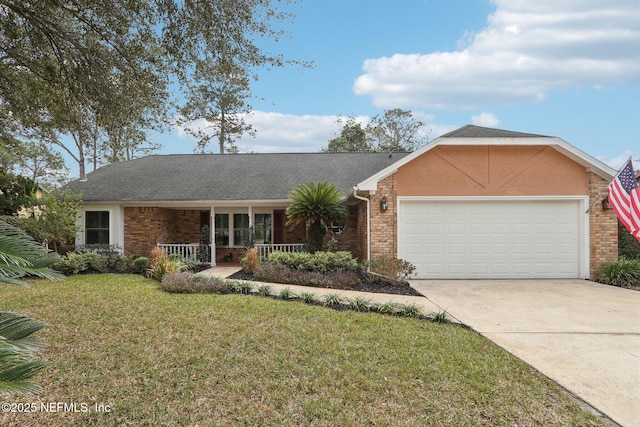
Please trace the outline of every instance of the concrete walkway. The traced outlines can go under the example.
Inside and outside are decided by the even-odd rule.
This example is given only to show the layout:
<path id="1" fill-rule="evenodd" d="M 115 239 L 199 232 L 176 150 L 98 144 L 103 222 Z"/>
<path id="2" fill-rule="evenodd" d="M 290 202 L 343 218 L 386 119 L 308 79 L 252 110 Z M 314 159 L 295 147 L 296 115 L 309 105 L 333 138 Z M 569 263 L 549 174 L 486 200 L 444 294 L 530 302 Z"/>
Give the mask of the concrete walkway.
<path id="1" fill-rule="evenodd" d="M 496 280 L 450 281 L 422 280 L 410 282 L 412 286 L 452 317 L 469 326 L 552 379 L 589 404 L 623 426 L 640 426 L 640 292 L 613 287 L 582 280 Z"/>
<path id="2" fill-rule="evenodd" d="M 338 293 L 346 298 L 362 297 L 376 303 L 392 302 L 419 305 L 425 314 L 445 311 L 453 320 L 467 325 L 555 381 L 578 397 L 623 426 L 639 426 L 640 413 L 640 292 L 613 287 L 582 280 L 474 280 L 470 281 L 414 280 L 410 285 L 425 296 L 421 297 L 360 292 L 268 283 L 274 293 L 279 293 L 281 289 L 288 288 L 294 293 L 310 292 L 320 298 L 325 295 Z M 216 267 L 200 273 L 222 277 L 227 277 L 240 270 L 240 267 Z"/>

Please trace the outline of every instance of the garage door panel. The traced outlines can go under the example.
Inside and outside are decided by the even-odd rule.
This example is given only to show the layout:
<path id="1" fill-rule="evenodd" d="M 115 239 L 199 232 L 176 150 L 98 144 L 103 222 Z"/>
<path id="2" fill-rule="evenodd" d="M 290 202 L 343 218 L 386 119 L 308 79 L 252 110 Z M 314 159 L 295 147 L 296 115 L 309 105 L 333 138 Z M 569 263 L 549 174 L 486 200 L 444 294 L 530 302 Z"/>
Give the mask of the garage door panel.
<path id="1" fill-rule="evenodd" d="M 535 201 L 401 201 L 399 211 L 399 257 L 409 260 L 417 267 L 417 276 L 427 278 L 544 278 L 579 277 L 579 246 L 580 242 L 579 217 L 579 200 L 542 200 Z"/>

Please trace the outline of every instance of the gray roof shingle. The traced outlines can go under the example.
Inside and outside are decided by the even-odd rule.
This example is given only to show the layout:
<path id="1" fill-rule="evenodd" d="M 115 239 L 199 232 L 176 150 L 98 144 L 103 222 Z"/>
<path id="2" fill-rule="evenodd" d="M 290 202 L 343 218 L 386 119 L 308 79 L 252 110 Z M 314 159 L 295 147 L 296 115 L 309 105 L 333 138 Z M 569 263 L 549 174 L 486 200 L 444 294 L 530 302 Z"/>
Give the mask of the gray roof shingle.
<path id="1" fill-rule="evenodd" d="M 409 153 L 282 153 L 278 154 L 236 154 L 232 155 L 202 154 L 155 155 L 102 167 L 88 174 L 86 181 L 75 180 L 66 187 L 82 193 L 85 202 L 129 202 L 229 200 L 284 200 L 291 189 L 300 183 L 325 181 L 334 183 L 346 196 L 353 186 L 402 158 Z"/>
<path id="2" fill-rule="evenodd" d="M 534 134 L 511 131 L 477 126 L 473 125 L 467 125 L 461 128 L 460 128 L 441 136 L 440 138 L 517 138 L 546 137 L 548 136 Z"/>

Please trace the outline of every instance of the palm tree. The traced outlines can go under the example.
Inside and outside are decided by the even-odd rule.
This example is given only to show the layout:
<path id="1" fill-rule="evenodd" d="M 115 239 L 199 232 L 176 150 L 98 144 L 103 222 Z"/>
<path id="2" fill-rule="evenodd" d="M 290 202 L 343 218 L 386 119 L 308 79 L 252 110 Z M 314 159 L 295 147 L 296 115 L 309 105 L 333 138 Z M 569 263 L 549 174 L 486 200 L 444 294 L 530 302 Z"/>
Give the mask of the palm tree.
<path id="1" fill-rule="evenodd" d="M 332 223 L 342 224 L 349 212 L 343 204 L 344 196 L 335 185 L 324 182 L 316 183 L 310 182 L 306 184 L 300 184 L 289 192 L 288 197 L 292 203 L 287 209 L 288 220 L 287 225 L 293 227 L 303 223 L 308 225 L 307 232 L 307 239 L 309 247 L 314 252 L 322 249 L 322 245 L 327 226 Z"/>
<path id="2" fill-rule="evenodd" d="M 40 347 L 37 341 L 30 336 L 44 327 L 44 324 L 24 315 L 0 311 L 0 396 L 12 394 L 26 395 L 38 392 L 41 388 L 28 380 L 45 366 L 45 362 L 34 358 Z M 22 231 L 0 220 L 0 282 L 21 285 L 26 285 L 20 279 L 26 276 L 34 276 L 55 280 L 63 277 L 58 273 L 46 267 L 58 259 L 57 255 L 50 252 Z"/>

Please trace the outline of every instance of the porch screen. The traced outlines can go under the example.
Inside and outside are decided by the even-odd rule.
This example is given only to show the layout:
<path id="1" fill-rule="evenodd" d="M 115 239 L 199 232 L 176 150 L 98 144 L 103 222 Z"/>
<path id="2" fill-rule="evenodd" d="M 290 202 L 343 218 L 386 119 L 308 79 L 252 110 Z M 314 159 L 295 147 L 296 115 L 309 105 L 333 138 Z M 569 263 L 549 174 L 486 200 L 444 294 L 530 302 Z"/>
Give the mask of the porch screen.
<path id="1" fill-rule="evenodd" d="M 85 244 L 109 244 L 109 211 L 87 211 L 85 214 Z"/>

